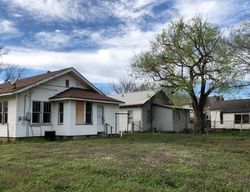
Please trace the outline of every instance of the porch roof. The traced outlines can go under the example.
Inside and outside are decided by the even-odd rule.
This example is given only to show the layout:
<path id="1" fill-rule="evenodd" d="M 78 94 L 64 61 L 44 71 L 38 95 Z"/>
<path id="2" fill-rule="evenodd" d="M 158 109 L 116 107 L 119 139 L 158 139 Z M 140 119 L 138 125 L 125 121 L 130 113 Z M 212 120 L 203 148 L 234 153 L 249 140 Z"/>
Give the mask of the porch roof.
<path id="1" fill-rule="evenodd" d="M 123 102 L 112 98 L 104 95 L 102 95 L 95 91 L 87 90 L 79 88 L 76 88 L 72 87 L 48 99 L 51 101 L 64 100 L 79 100 L 94 101 L 108 103 L 114 103 L 118 104 L 123 103 Z"/>

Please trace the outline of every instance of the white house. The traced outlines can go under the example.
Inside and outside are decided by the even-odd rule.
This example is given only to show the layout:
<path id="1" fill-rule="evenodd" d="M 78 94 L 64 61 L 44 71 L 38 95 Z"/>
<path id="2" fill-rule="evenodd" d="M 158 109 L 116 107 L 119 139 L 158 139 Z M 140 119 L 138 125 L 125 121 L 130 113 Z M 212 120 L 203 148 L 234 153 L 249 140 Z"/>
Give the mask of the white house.
<path id="1" fill-rule="evenodd" d="M 49 72 L 39 75 L 18 80 L 12 83 L 5 83 L 0 85 L 0 137 L 8 137 L 12 138 L 23 137 L 44 136 L 46 131 L 55 131 L 57 136 L 71 136 L 94 135 L 105 131 L 110 133 L 112 128 L 112 133 L 118 133 L 119 131 L 117 127 L 115 127 L 115 115 L 118 111 L 120 101 L 114 99 L 106 96 L 78 72 L 73 68 L 68 68 L 57 71 Z"/>
<path id="2" fill-rule="evenodd" d="M 238 100 L 226 100 L 218 102 L 214 104 L 210 107 L 211 121 L 211 127 L 214 129 L 250 129 L 250 99 L 242 99 Z"/>
<path id="3" fill-rule="evenodd" d="M 117 122 L 120 130 L 127 131 L 163 131 L 180 131 L 189 128 L 189 109 L 186 108 L 173 106 L 170 100 L 163 90 L 157 92 L 151 91 L 144 91 L 136 92 L 121 94 L 111 95 L 110 97 L 125 102 L 122 104 L 120 104 L 120 109 L 117 115 Z"/>

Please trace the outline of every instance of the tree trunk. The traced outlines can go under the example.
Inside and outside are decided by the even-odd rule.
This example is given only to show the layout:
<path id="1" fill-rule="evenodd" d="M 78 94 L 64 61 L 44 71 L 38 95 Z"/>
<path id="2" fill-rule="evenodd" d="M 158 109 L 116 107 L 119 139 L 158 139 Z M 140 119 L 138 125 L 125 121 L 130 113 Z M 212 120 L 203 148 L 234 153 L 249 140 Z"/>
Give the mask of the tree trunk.
<path id="1" fill-rule="evenodd" d="M 205 133 L 206 125 L 206 115 L 204 113 L 204 108 L 206 101 L 206 99 L 202 99 L 198 102 L 200 103 L 193 104 L 194 114 L 194 132 L 199 133 Z"/>
<path id="2" fill-rule="evenodd" d="M 199 110 L 194 110 L 194 131 L 197 133 L 204 133 L 205 131 L 206 125 L 206 121 L 205 116 L 203 112 L 204 111 L 202 111 L 198 109 Z"/>

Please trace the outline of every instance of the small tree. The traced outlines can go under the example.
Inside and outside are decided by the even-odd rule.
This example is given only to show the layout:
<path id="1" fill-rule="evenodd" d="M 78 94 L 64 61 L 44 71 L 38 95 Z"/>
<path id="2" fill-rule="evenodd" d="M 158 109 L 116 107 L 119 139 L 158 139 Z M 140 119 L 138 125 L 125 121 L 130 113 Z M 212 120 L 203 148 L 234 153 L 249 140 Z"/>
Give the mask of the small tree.
<path id="1" fill-rule="evenodd" d="M 162 31 L 151 43 L 151 48 L 147 51 L 141 53 L 133 58 L 132 67 L 137 75 L 150 77 L 157 81 L 163 81 L 169 85 L 174 86 L 178 89 L 187 93 L 191 98 L 194 111 L 194 130 L 197 132 L 205 132 L 206 120 L 204 114 L 204 109 L 207 98 L 212 92 L 222 90 L 227 90 L 232 84 L 241 79 L 245 71 L 235 68 L 234 59 L 235 57 L 233 48 L 230 44 L 227 39 L 223 37 L 218 27 L 205 21 L 200 17 L 196 17 L 186 22 L 182 19 L 171 23 L 167 29 Z"/>

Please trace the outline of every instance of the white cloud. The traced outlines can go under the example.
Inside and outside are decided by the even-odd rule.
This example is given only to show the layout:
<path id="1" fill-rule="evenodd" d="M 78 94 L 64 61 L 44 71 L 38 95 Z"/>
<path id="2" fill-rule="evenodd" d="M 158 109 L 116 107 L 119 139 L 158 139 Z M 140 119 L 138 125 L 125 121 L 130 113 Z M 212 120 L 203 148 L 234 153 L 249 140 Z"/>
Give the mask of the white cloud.
<path id="1" fill-rule="evenodd" d="M 218 24 L 231 24 L 238 21 L 239 17 L 243 15 L 248 13 L 249 15 L 249 9 L 250 3 L 242 0 L 236 0 L 238 1 L 232 0 L 176 0 L 174 7 L 176 9 L 177 15 L 178 16 L 183 16 L 183 18 L 188 19 L 189 19 L 195 16 L 200 15 L 207 19 L 211 22 Z"/>
<path id="2" fill-rule="evenodd" d="M 10 9 L 20 9 L 25 10 L 28 14 L 37 19 L 41 20 L 41 19 L 46 21 L 49 20 L 58 20 L 58 19 L 66 21 L 75 20 L 91 21 L 91 20 L 104 18 L 104 16 L 110 12 L 104 8 L 104 4 L 102 1 L 98 1 L 98 4 L 95 5 L 93 1 L 69 0 L 35 0 L 37 1 L 31 0 L 2 0 L 7 4 Z"/>
<path id="3" fill-rule="evenodd" d="M 8 20 L 4 19 L 2 20 L 0 20 L 0 30 L 1 38 L 3 39 L 10 38 L 15 36 L 19 36 L 21 34 L 19 30 L 16 27 L 14 23 Z"/>
<path id="4" fill-rule="evenodd" d="M 132 55 L 130 51 L 125 49 L 124 50 L 110 49 L 103 49 L 92 52 L 77 51 L 67 52 L 63 52 L 47 51 L 35 49 L 29 49 L 13 47 L 10 47 L 10 53 L 2 58 L 2 61 L 8 63 L 17 64 L 22 67 L 43 70 L 57 70 L 63 68 L 70 67 L 74 67 L 80 71 L 87 78 L 94 82 L 111 82 L 115 79 L 125 74 L 129 59 Z"/>

